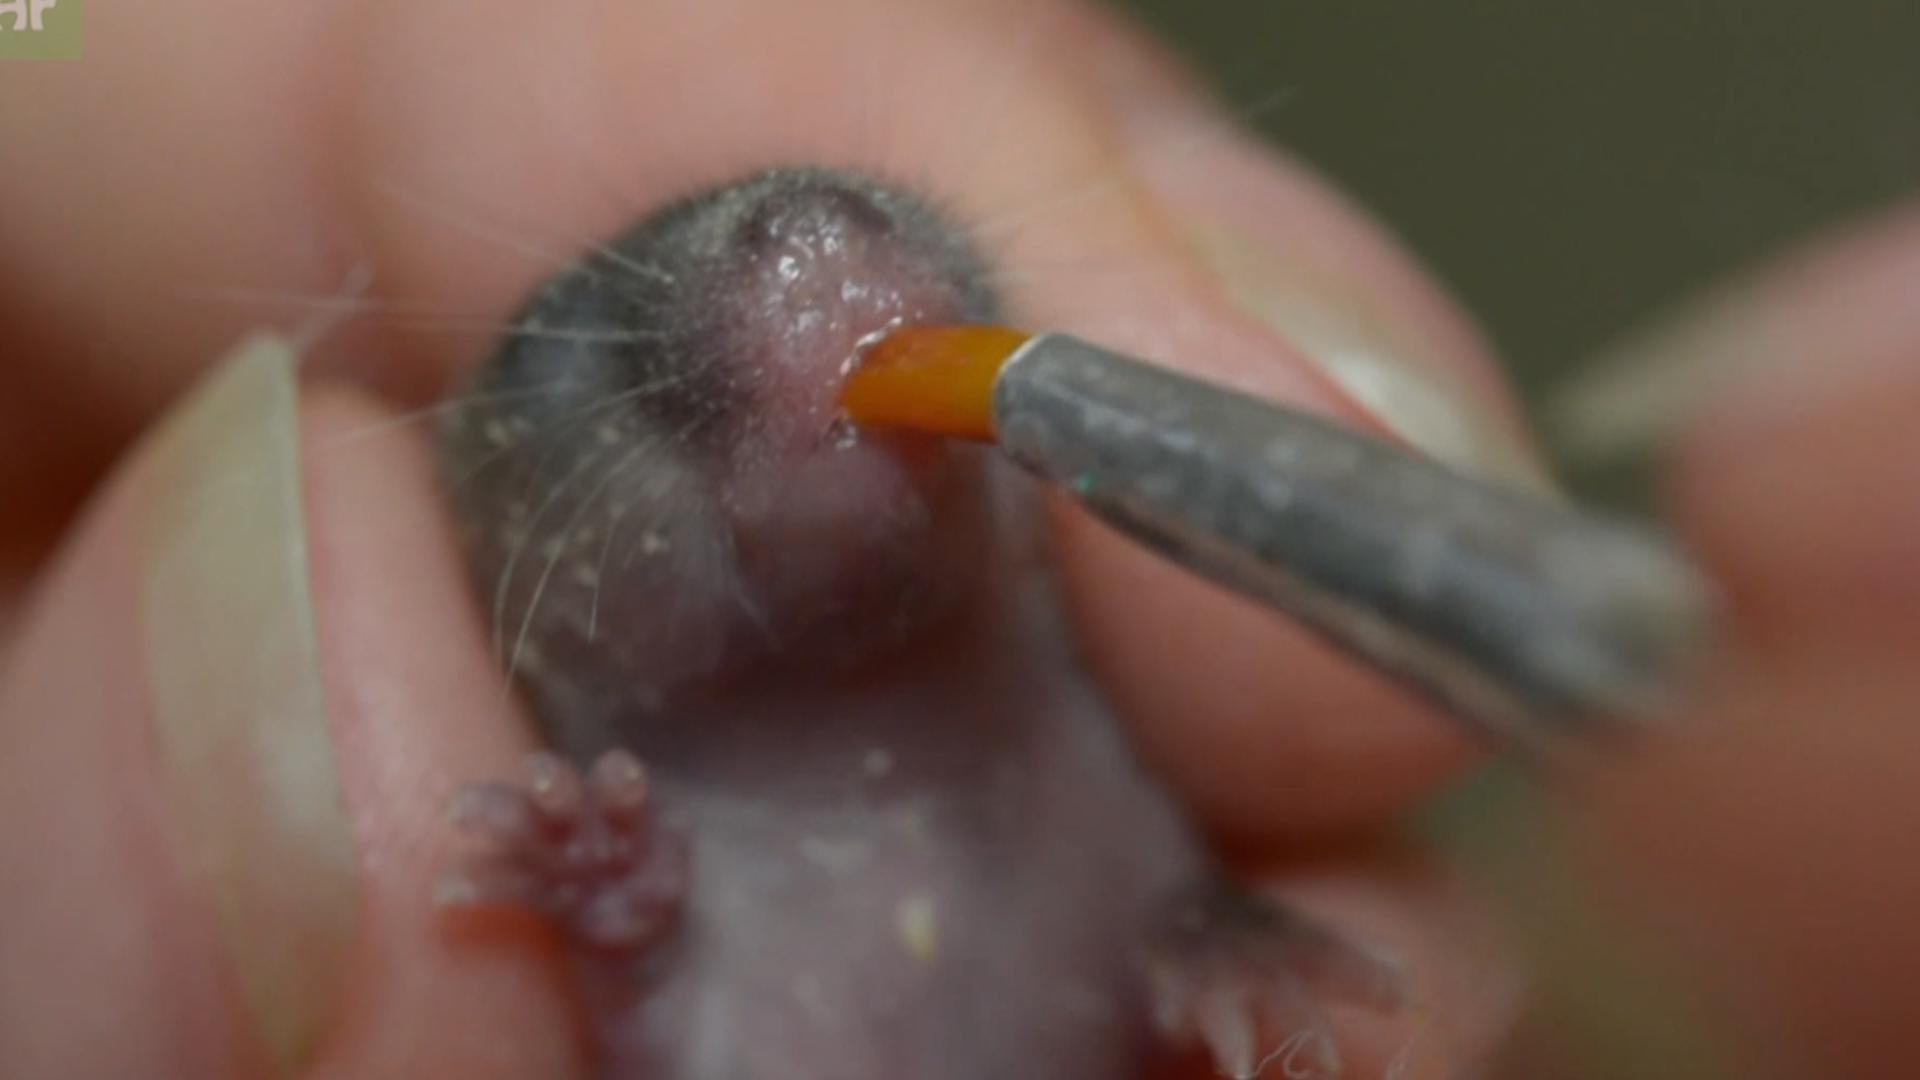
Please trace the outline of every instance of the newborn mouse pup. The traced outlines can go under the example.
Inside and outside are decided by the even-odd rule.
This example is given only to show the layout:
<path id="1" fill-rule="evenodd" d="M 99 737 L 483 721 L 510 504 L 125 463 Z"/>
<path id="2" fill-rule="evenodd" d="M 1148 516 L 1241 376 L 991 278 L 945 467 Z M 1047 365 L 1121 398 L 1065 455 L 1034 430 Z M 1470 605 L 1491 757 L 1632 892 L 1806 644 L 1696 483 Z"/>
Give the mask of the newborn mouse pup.
<path id="1" fill-rule="evenodd" d="M 568 939 L 601 1075 L 616 1080 L 941 1080 L 1041 1076 L 1056 1080 L 1116 1080 L 1203 1048 L 1223 1075 L 1252 1077 L 1278 1047 L 1293 1046 L 1290 1075 L 1337 1074 L 1340 1059 L 1315 1004 L 1323 996 L 1390 1008 L 1398 983 L 1380 962 L 1228 885 L 1173 798 L 1132 756 L 1121 728 L 1075 663 L 1040 549 L 1038 508 L 1027 484 L 980 449 L 849 430 L 838 418 L 837 390 L 865 340 L 902 324 L 992 322 L 1001 314 L 986 265 L 962 229 L 910 191 L 838 170 L 781 167 L 706 191 L 661 210 L 539 287 L 440 440 L 444 474 L 502 657 L 522 683 L 550 746 L 521 782 L 474 785 L 456 799 L 456 818 L 475 841 L 446 884 L 450 901 L 528 907 L 552 917 Z"/>

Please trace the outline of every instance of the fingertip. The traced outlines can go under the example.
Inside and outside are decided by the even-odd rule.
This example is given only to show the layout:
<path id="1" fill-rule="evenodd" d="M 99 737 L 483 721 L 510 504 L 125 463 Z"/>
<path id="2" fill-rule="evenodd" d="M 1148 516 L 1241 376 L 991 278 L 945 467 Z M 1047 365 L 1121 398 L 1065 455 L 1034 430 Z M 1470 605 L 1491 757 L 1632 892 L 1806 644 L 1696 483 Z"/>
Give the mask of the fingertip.
<path id="1" fill-rule="evenodd" d="M 1130 720 L 1143 749 L 1214 829 L 1237 843 L 1271 843 L 1290 835 L 1335 833 L 1379 826 L 1410 807 L 1471 760 L 1474 750 L 1457 725 L 1412 695 L 1263 608 L 1199 581 L 1068 507 L 1057 513 L 1058 564 L 1084 655 L 1116 707 Z"/>
<path id="2" fill-rule="evenodd" d="M 331 712 L 339 747 L 344 797 L 352 818 L 365 879 L 364 916 L 345 1010 L 322 1062 L 321 1074 L 361 1077 L 575 1075 L 582 1066 L 554 940 L 532 920 L 446 910 L 435 894 L 460 840 L 445 814 L 457 787 L 478 777 L 513 774 L 531 742 L 518 706 L 490 655 L 421 430 L 354 392 L 324 389 L 313 394 L 303 412 L 306 484 L 311 518 L 314 586 Z"/>
<path id="3" fill-rule="evenodd" d="M 265 794 L 238 732 L 222 760 L 240 770 L 207 772 L 208 760 L 159 750 L 198 744 L 159 730 L 141 597 L 153 594 L 154 469 L 145 457 L 106 488 L 67 544 L 19 624 L 0 672 L 0 876 L 0 910 L 7 912 L 6 963 L 0 965 L 0 1072 L 8 1075 L 202 1077 L 303 1074 L 363 1077 L 572 1075 L 580 1069 L 572 1017 L 545 931 L 525 920 L 450 917 L 433 903 L 433 880 L 450 853 L 443 804 L 457 781 L 510 769 L 527 742 L 481 644 L 418 432 L 368 439 L 371 429 L 393 430 L 393 415 L 352 395 L 320 392 L 300 408 L 313 606 L 317 609 L 325 711 L 355 873 L 347 896 L 350 936 L 314 958 L 300 948 L 326 942 L 295 923 L 311 913 L 299 905 L 234 908 L 311 884 L 313 850 L 251 849 L 245 867 L 230 866 L 233 841 L 321 827 L 297 806 L 240 806 Z M 248 965 L 271 961 L 314 992 L 303 999 L 275 998 L 267 1015 L 244 977 Z M 224 507 L 219 498 L 258 477 L 229 469 L 213 487 L 186 488 L 187 527 Z M 181 798 L 213 788 L 246 829 L 211 828 Z M 210 637 L 185 608 L 167 606 L 176 650 L 208 646 Z M 269 754 L 298 786 L 336 775 Z M 244 621 L 255 607 L 221 608 L 210 599 L 197 610 Z M 227 574 L 247 563 L 194 542 Z M 298 1045 L 268 1045 L 289 1023 L 307 1032 Z M 166 723 L 205 727 L 190 710 Z"/>
<path id="4" fill-rule="evenodd" d="M 1920 214 L 1910 210 L 1857 227 L 1792 259 L 1671 333 L 1669 340 L 1687 350 L 1652 353 L 1645 363 L 1715 366 L 1714 390 L 1672 449 L 1665 495 L 1681 528 L 1719 579 L 1733 607 L 1733 630 L 1748 643 L 1767 647 L 1896 639 L 1912 642 L 1920 630 L 1910 614 L 1920 602 L 1920 578 L 1912 554 L 1920 548 L 1920 502 L 1906 495 L 1919 487 L 1920 371 L 1910 361 L 1920 347 L 1920 318 L 1909 301 L 1915 272 L 1920 272 Z"/>
<path id="5" fill-rule="evenodd" d="M 182 859 L 181 828 L 162 768 L 142 619 L 142 489 L 125 468 L 99 494 L 55 555 L 13 632 L 0 673 L 0 824 L 0 911 L 5 911 L 5 963 L 0 963 L 0 1073 L 11 1076 L 235 1076 L 257 1071 L 268 1057 L 245 1018 L 240 989 L 200 875 Z"/>
<path id="6" fill-rule="evenodd" d="M 1675 1062 L 1702 1076 L 1878 1076 L 1905 1057 L 1909 1023 L 1900 1009 L 1920 947 L 1909 913 L 1920 900 L 1920 873 L 1899 857 L 1920 823 L 1910 792 L 1920 746 L 1911 716 L 1920 688 L 1898 650 L 1728 665 L 1690 713 L 1692 731 L 1587 780 L 1574 797 L 1535 807 L 1530 828 L 1554 845 L 1546 858 L 1517 872 L 1530 886 L 1520 892 L 1529 953 L 1539 964 L 1540 1006 L 1529 1022 L 1528 1046 L 1544 1060 L 1609 1062 L 1612 1075 L 1637 1075 Z"/>

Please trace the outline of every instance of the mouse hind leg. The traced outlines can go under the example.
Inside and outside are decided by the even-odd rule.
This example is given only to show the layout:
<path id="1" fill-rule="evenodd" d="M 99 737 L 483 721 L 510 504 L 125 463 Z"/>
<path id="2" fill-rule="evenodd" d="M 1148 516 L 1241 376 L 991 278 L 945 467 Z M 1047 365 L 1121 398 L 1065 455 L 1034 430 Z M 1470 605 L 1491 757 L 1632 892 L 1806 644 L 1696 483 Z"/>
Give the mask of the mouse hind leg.
<path id="1" fill-rule="evenodd" d="M 1341 1002 L 1389 1013 L 1404 1004 L 1400 973 L 1389 962 L 1263 898 L 1217 884 L 1178 897 L 1140 955 L 1156 1032 L 1174 1049 L 1203 1048 L 1220 1076 L 1248 1080 L 1280 1061 L 1276 1074 L 1291 1077 L 1337 1077 L 1343 1074 L 1342 1056 L 1320 1002 Z"/>

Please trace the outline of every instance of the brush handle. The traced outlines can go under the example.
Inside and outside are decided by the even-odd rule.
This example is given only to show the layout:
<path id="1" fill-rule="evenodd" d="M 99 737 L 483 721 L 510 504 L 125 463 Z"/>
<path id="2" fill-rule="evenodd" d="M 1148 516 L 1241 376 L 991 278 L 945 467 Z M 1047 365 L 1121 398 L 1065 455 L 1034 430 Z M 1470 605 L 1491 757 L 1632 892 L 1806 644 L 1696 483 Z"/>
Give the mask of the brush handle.
<path id="1" fill-rule="evenodd" d="M 1674 546 L 1650 531 L 1465 475 L 1386 441 L 1109 351 L 1066 335 L 1048 334 L 1028 341 L 1003 365 L 992 390 L 999 445 L 1022 467 L 1058 485 L 1101 519 L 1205 578 L 1290 615 L 1377 667 L 1412 684 L 1496 738 L 1534 748 L 1648 723 L 1664 711 L 1672 668 L 1704 631 L 1710 606 L 1703 581 Z"/>

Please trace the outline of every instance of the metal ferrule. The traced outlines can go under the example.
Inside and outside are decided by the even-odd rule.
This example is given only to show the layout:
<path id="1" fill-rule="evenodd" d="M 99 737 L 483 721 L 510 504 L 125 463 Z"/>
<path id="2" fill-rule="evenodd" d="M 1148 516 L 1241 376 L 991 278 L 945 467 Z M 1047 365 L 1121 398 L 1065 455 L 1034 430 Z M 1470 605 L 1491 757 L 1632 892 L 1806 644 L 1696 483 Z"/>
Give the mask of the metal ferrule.
<path id="1" fill-rule="evenodd" d="M 1055 483 L 1108 523 L 1206 578 L 1292 616 L 1502 739 L 1536 747 L 1644 723 L 1664 711 L 1671 668 L 1704 627 L 1709 606 L 1701 579 L 1668 541 L 1638 528 L 1462 474 L 1386 441 L 1120 355 L 1063 334 L 1030 340 L 1003 367 L 993 393 L 999 444 L 1020 466 Z"/>

